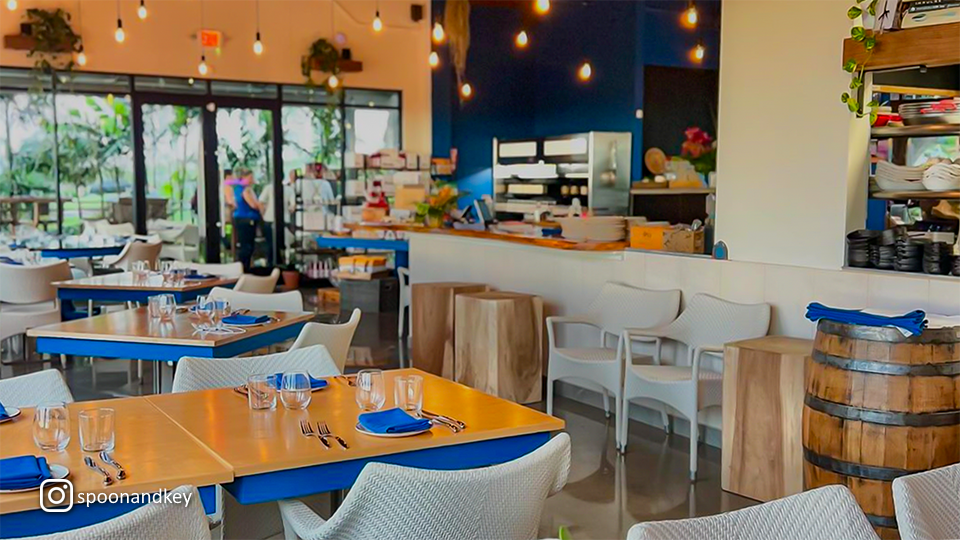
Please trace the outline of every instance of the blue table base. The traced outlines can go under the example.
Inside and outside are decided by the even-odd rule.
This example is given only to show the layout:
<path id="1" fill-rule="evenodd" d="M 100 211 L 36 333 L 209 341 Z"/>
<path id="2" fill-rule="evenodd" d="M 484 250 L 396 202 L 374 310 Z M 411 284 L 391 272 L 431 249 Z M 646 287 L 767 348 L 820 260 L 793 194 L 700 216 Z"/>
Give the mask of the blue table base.
<path id="1" fill-rule="evenodd" d="M 172 294 L 178 304 L 194 301 L 198 296 L 207 294 L 215 287 L 211 286 L 185 291 L 170 291 L 159 289 L 140 290 L 136 289 L 86 289 L 58 288 L 57 294 L 60 301 L 62 320 L 70 320 L 80 318 L 86 313 L 78 310 L 73 306 L 73 301 L 81 301 L 86 302 L 90 300 L 105 302 L 138 302 L 146 305 L 150 297 L 162 294 Z M 220 286 L 233 289 L 234 284 Z"/>

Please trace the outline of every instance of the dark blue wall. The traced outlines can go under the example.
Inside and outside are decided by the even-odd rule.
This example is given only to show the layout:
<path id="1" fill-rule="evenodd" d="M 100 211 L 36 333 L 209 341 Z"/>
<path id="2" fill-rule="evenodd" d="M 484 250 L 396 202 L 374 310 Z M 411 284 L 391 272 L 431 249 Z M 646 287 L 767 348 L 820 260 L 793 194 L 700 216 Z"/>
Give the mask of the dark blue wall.
<path id="1" fill-rule="evenodd" d="M 547 17 L 532 17 L 526 4 L 506 3 L 502 6 L 474 5 L 471 14 L 471 42 L 466 75 L 476 91 L 475 97 L 461 106 L 446 46 L 439 47 L 443 66 L 433 72 L 433 154 L 447 156 L 452 146 L 458 149 L 458 185 L 472 197 L 492 193 L 492 139 L 555 135 L 588 131 L 630 131 L 633 135 L 633 175 L 639 179 L 642 160 L 642 123 L 634 114 L 643 107 L 643 68 L 647 65 L 716 68 L 719 55 L 719 1 L 698 1 L 701 19 L 698 31 L 683 28 L 678 21 L 687 4 L 683 0 L 595 1 L 555 0 Z M 692 63 L 688 55 L 700 37 L 708 49 L 703 64 Z M 513 36 L 523 27 L 530 33 L 530 46 L 522 52 L 513 47 Z M 576 70 L 585 59 L 593 65 L 593 80 L 584 84 L 577 79 Z M 433 1 L 433 13 L 442 16 L 443 1 Z"/>

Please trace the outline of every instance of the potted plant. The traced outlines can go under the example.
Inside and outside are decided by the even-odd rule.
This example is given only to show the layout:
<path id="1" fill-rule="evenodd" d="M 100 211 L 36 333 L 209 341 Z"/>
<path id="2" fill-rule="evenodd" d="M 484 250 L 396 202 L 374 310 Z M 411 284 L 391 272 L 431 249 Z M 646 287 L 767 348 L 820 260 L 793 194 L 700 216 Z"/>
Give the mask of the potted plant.
<path id="1" fill-rule="evenodd" d="M 26 56 L 34 60 L 34 70 L 38 73 L 44 73 L 61 70 L 72 71 L 74 64 L 73 53 L 82 51 L 81 37 L 73 31 L 70 23 L 71 17 L 69 13 L 62 9 L 48 10 L 32 8 L 27 10 L 24 15 L 24 23 L 20 25 L 23 30 L 29 30 L 28 34 L 31 39 L 31 46 Z"/>
<path id="2" fill-rule="evenodd" d="M 286 292 L 287 291 L 297 290 L 299 288 L 300 280 L 300 272 L 298 268 L 298 262 L 296 253 L 290 253 L 287 264 L 281 267 L 281 273 L 282 283 L 281 290 Z"/>
<path id="3" fill-rule="evenodd" d="M 425 202 L 417 203 L 417 216 L 427 227 L 438 228 L 442 226 L 450 211 L 454 209 L 460 196 L 455 188 L 448 184 L 444 184 L 439 188 L 435 194 L 429 196 Z"/>

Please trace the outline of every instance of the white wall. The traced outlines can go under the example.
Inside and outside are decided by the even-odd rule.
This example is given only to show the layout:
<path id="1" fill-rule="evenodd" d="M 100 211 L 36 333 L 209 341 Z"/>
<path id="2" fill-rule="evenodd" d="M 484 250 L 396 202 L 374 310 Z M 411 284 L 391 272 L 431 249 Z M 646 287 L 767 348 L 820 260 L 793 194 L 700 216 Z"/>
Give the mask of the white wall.
<path id="1" fill-rule="evenodd" d="M 82 21 L 77 20 L 77 0 L 19 0 L 19 9 L 12 13 L 0 6 L 0 33 L 6 35 L 19 33 L 19 24 L 26 9 L 34 7 L 48 9 L 63 8 L 72 14 L 74 30 L 83 36 L 89 71 L 196 77 L 200 53 L 194 37 L 200 25 L 200 0 L 145 0 L 150 16 L 143 22 L 136 16 L 137 0 L 119 0 L 127 38 L 124 44 L 117 44 L 112 36 L 116 27 L 116 2 L 104 0 L 82 0 Z M 431 146 L 431 76 L 426 60 L 430 51 L 430 1 L 384 1 L 379 4 L 386 29 L 375 35 L 370 26 L 377 5 L 374 0 L 339 0 L 335 5 L 336 31 L 346 34 L 354 59 L 364 62 L 364 72 L 344 75 L 346 86 L 401 90 L 403 97 L 403 138 L 405 149 L 429 154 Z M 300 59 L 314 39 L 331 37 L 329 0 L 260 0 L 261 36 L 265 46 L 265 53 L 258 58 L 251 51 L 256 29 L 254 0 L 204 0 L 204 27 L 224 32 L 224 43 L 220 52 L 208 51 L 206 56 L 211 69 L 210 77 L 218 79 L 302 84 L 305 80 L 300 71 Z M 0 49 L 0 66 L 30 67 L 33 63 L 24 52 Z M 412 2 L 424 5 L 426 18 L 418 23 L 412 22 L 409 15 Z"/>
<path id="2" fill-rule="evenodd" d="M 846 16 L 847 3 L 835 0 L 774 1 L 724 0 L 722 10 L 718 142 L 717 239 L 727 243 L 732 260 L 835 269 L 843 267 L 846 231 L 862 227 L 865 219 L 867 148 L 867 121 L 853 119 L 839 99 L 850 79 L 841 68 L 842 41 L 852 25 Z"/>

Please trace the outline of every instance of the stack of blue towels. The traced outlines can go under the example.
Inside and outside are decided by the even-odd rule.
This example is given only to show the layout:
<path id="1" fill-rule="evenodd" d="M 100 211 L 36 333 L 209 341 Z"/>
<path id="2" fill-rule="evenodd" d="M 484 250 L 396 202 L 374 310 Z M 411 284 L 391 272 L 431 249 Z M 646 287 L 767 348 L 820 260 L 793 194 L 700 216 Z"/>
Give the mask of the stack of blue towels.
<path id="1" fill-rule="evenodd" d="M 808 319 L 815 322 L 824 319 L 847 324 L 853 324 L 866 326 L 895 327 L 902 329 L 912 335 L 920 335 L 927 326 L 926 315 L 923 310 L 915 310 L 900 316 L 886 316 L 866 313 L 861 310 L 853 310 L 828 307 L 816 302 L 808 304 L 806 315 Z"/>

